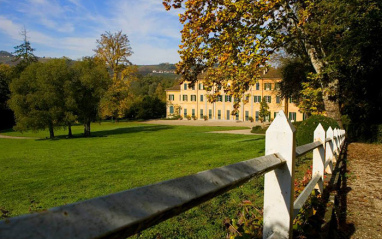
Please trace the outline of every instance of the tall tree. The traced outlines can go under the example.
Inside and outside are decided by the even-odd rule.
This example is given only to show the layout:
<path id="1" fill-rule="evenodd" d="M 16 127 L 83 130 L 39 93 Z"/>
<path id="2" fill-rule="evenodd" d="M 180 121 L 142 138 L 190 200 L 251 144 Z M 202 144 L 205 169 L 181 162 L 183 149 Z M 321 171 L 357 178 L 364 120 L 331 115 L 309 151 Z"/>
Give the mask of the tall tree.
<path id="1" fill-rule="evenodd" d="M 16 120 L 16 124 L 15 129 L 20 131 L 29 130 L 42 130 L 49 128 L 50 138 L 54 138 L 54 129 L 62 126 L 65 112 L 64 93 L 64 83 L 71 80 L 71 72 L 67 59 L 54 59 L 44 63 L 33 63 L 22 72 L 19 78 L 14 78 L 10 85 L 11 95 L 9 102 L 10 107 L 14 112 Z"/>
<path id="2" fill-rule="evenodd" d="M 97 41 L 97 48 L 94 50 L 96 54 L 96 59 L 106 64 L 109 70 L 112 83 L 106 93 L 101 103 L 101 115 L 104 117 L 111 117 L 117 119 L 123 117 L 125 112 L 129 108 L 130 98 L 129 91 L 130 83 L 136 79 L 137 67 L 131 66 L 131 62 L 127 58 L 133 54 L 129 43 L 128 36 L 120 31 L 113 34 L 108 32 L 101 34 L 101 38 Z"/>
<path id="3" fill-rule="evenodd" d="M 328 116 L 341 123 L 339 95 L 340 79 L 338 75 L 337 63 L 344 60 L 342 56 L 338 54 L 338 47 L 343 46 L 349 32 L 353 31 L 352 22 L 361 16 L 367 15 L 382 4 L 377 0 L 357 0 L 353 1 L 339 0 L 297 1 L 293 0 L 247 1 L 249 0 L 227 1 L 199 0 L 162 0 L 167 9 L 185 6 L 185 12 L 180 15 L 180 20 L 184 25 L 182 32 L 182 44 L 180 48 L 181 60 L 177 67 L 177 71 L 182 74 L 185 80 L 196 81 L 198 75 L 204 70 L 209 91 L 214 83 L 221 83 L 228 93 L 238 97 L 248 84 L 253 84 L 258 78 L 270 55 L 283 48 L 305 55 L 313 67 L 323 91 L 323 101 Z M 234 82 L 229 88 L 226 82 L 231 80 Z"/>
<path id="4" fill-rule="evenodd" d="M 35 49 L 31 47 L 31 45 L 28 39 L 27 32 L 26 28 L 24 27 L 20 33 L 23 37 L 23 43 L 15 47 L 14 46 L 15 52 L 12 53 L 15 57 L 14 61 L 19 61 L 16 67 L 16 70 L 20 73 L 29 65 L 34 62 L 37 62 L 38 60 L 36 56 L 32 53 L 36 50 Z"/>
<path id="5" fill-rule="evenodd" d="M 84 58 L 80 61 L 75 62 L 73 66 L 74 74 L 73 78 L 65 85 L 66 107 L 72 110 L 73 114 L 79 122 L 83 123 L 84 127 L 84 136 L 90 136 L 91 131 L 90 124 L 98 119 L 101 99 L 103 97 L 111 82 L 108 72 L 105 65 L 101 64 L 92 58 Z"/>
<path id="6" fill-rule="evenodd" d="M 133 53 L 127 35 L 122 33 L 122 31 L 119 31 L 113 34 L 109 32 L 105 32 L 104 34 L 101 34 L 101 38 L 96 41 L 98 47 L 94 50 L 96 54 L 96 58 L 106 63 L 110 71 L 111 71 L 112 77 L 117 77 L 120 72 L 128 65 L 131 65 L 131 63 L 128 59 Z"/>

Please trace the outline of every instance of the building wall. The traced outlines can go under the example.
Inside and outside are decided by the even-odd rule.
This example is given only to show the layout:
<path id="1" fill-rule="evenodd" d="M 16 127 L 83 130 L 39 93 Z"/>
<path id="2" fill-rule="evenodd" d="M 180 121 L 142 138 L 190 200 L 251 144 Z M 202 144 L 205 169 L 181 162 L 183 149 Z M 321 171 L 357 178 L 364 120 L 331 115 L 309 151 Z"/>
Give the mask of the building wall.
<path id="1" fill-rule="evenodd" d="M 202 81 L 197 82 L 194 87 L 189 87 L 189 82 L 185 82 L 180 85 L 180 89 L 166 91 L 167 101 L 167 117 L 171 117 L 175 114 L 170 114 L 170 107 L 180 106 L 179 114 L 184 117 L 188 115 L 197 117 L 197 119 L 203 119 L 203 116 L 207 115 L 209 119 L 220 120 L 229 120 L 234 121 L 238 120 L 243 121 L 248 121 L 251 116 L 256 121 L 260 121 L 256 116 L 260 110 L 260 103 L 264 96 L 271 102 L 268 102 L 269 110 L 271 113 L 269 121 L 275 118 L 275 113 L 281 110 L 288 111 L 288 115 L 292 120 L 295 116 L 296 121 L 303 121 L 303 114 L 299 112 L 298 108 L 294 103 L 289 100 L 283 100 L 277 97 L 278 91 L 275 84 L 281 81 L 281 79 L 260 79 L 256 85 L 250 87 L 246 95 L 249 95 L 248 102 L 247 104 L 241 103 L 238 116 L 231 115 L 234 101 L 233 97 L 226 96 L 222 88 L 220 92 L 222 100 L 213 103 L 209 103 L 206 97 L 207 91 L 202 88 Z"/>

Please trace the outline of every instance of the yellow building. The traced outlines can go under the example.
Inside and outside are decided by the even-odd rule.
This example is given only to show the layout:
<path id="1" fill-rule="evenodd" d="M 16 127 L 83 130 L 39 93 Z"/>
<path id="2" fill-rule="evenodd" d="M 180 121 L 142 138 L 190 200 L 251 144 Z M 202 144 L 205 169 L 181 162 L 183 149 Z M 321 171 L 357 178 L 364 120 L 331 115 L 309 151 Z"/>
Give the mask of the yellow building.
<path id="1" fill-rule="evenodd" d="M 251 86 L 246 94 L 247 96 L 248 103 L 244 104 L 242 102 L 237 115 L 231 115 L 233 108 L 234 101 L 232 97 L 224 93 L 223 89 L 221 89 L 221 94 L 217 101 L 213 103 L 208 102 L 206 95 L 209 93 L 204 89 L 202 80 L 195 83 L 194 87 L 190 87 L 188 82 L 184 82 L 180 85 L 171 88 L 166 90 L 167 104 L 166 117 L 169 118 L 179 115 L 185 118 L 189 116 L 202 120 L 205 116 L 211 120 L 251 121 L 251 116 L 254 121 L 259 121 L 260 103 L 263 98 L 268 103 L 270 114 L 265 120 L 268 121 L 272 120 L 280 110 L 284 110 L 291 121 L 301 121 L 304 119 L 304 115 L 300 113 L 298 107 L 293 103 L 291 99 L 285 100 L 281 99 L 279 95 L 279 83 L 282 79 L 269 77 L 261 79 L 253 86 Z"/>

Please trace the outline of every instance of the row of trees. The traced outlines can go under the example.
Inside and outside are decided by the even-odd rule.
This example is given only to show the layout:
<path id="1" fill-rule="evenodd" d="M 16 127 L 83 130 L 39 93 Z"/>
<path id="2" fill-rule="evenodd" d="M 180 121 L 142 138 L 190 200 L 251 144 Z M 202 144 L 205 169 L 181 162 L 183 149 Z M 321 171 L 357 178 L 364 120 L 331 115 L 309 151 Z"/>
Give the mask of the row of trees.
<path id="1" fill-rule="evenodd" d="M 25 30 L 23 31 L 24 43 L 14 48 L 17 64 L 14 68 L 7 65 L 0 65 L 0 106 L 3 111 L 9 107 L 13 112 L 16 122 L 15 129 L 20 131 L 49 129 L 50 137 L 54 138 L 54 130 L 58 127 L 68 127 L 68 135 L 72 137 L 71 126 L 76 123 L 82 123 L 84 127 L 84 136 L 90 136 L 90 123 L 100 119 L 110 118 L 117 120 L 123 118 L 148 118 L 161 117 L 165 112 L 165 96 L 164 87 L 169 87 L 174 84 L 174 80 L 138 75 L 137 68 L 130 63 L 128 58 L 132 53 L 127 35 L 118 32 L 114 34 L 106 31 L 97 42 L 97 46 L 94 57 L 86 57 L 78 61 L 73 61 L 66 58 L 52 59 L 44 63 L 38 62 L 38 58 L 33 54 L 34 50 L 27 39 Z"/>
<path id="2" fill-rule="evenodd" d="M 50 137 L 54 138 L 54 130 L 56 127 L 67 126 L 69 129 L 69 136 L 71 136 L 71 125 L 77 121 L 84 124 L 84 132 L 85 136 L 90 136 L 90 123 L 97 119 L 99 109 L 102 98 L 111 83 L 107 69 L 93 58 L 85 58 L 81 61 L 73 62 L 64 58 L 62 59 L 53 59 L 45 63 L 32 63 L 21 73 L 19 78 L 15 78 L 10 84 L 11 96 L 9 103 L 10 108 L 14 111 L 16 122 L 15 130 L 38 130 L 48 128 L 50 133 Z"/>
<path id="3" fill-rule="evenodd" d="M 166 9 L 184 7 L 185 11 L 180 16 L 180 21 L 183 25 L 182 42 L 180 49 L 181 62 L 177 65 L 177 72 L 187 80 L 195 82 L 199 74 L 204 72 L 208 90 L 216 83 L 221 84 L 228 92 L 238 99 L 244 93 L 248 86 L 255 83 L 267 67 L 270 58 L 276 53 L 284 53 L 287 57 L 287 61 L 284 65 L 284 84 L 282 88 L 285 97 L 296 95 L 305 99 L 303 106 L 309 114 L 321 109 L 330 117 L 334 119 L 342 126 L 342 120 L 349 122 L 349 118 L 355 128 L 360 123 L 365 126 L 381 122 L 380 118 L 375 116 L 381 113 L 382 98 L 380 77 L 381 73 L 382 53 L 381 35 L 382 29 L 382 0 L 309 0 L 299 1 L 293 0 L 225 1 L 203 0 L 162 0 Z M 234 106 L 239 108 L 239 101 Z M 213 96 L 217 96 L 218 92 L 214 92 Z"/>

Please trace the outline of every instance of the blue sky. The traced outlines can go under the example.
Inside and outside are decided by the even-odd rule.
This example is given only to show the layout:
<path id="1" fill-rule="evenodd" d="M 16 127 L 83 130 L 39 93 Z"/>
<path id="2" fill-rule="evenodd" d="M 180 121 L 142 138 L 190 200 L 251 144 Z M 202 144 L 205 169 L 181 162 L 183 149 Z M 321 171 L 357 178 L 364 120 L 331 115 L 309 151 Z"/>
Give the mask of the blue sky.
<path id="1" fill-rule="evenodd" d="M 166 62 L 175 63 L 179 61 L 179 56 L 177 52 L 181 37 L 180 32 L 182 27 L 178 19 L 179 10 L 165 11 L 161 0 L 69 0 L 0 0 L 0 50 L 14 51 L 13 47 L 22 43 L 22 37 L 20 33 L 24 26 L 27 29 L 29 40 L 37 56 L 56 57 L 66 56 L 72 59 L 78 59 L 84 56 L 94 55 L 93 50 L 96 46 L 96 41 L 104 31 L 116 32 L 120 30 L 128 35 L 132 49 L 134 53 L 130 58 L 131 62 L 135 64 L 156 64 Z"/>

